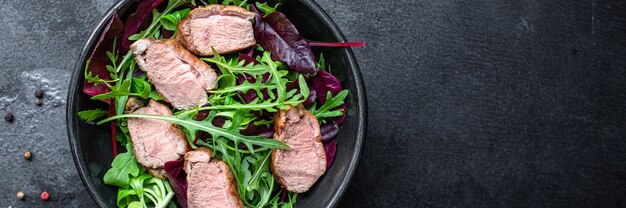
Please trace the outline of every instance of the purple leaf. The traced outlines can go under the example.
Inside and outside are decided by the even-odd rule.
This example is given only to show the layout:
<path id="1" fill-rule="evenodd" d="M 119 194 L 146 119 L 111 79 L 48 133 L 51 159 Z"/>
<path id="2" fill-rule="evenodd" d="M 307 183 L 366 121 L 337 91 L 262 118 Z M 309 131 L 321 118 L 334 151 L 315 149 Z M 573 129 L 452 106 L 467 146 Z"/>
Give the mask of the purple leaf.
<path id="1" fill-rule="evenodd" d="M 253 57 L 254 47 L 248 50 L 248 52 L 244 53 L 239 53 L 238 55 L 239 61 L 243 60 L 244 61 L 244 65 L 248 65 L 248 64 L 252 63 L 256 65 L 261 63 L 259 62 Z"/>
<path id="2" fill-rule="evenodd" d="M 168 30 L 163 27 L 162 26 L 160 31 L 163 37 L 163 39 L 169 39 L 174 35 L 174 31 L 172 31 Z"/>
<path id="3" fill-rule="evenodd" d="M 307 108 L 312 105 L 315 101 L 317 97 L 317 94 L 315 89 L 313 88 L 309 88 L 309 96 L 307 100 L 302 104 Z"/>
<path id="4" fill-rule="evenodd" d="M 282 191 L 281 198 L 281 202 L 285 202 L 286 194 L 287 194 L 287 190 L 283 188 L 281 188 L 281 193 Z"/>
<path id="5" fill-rule="evenodd" d="M 338 109 L 343 109 L 343 113 L 342 116 L 337 117 L 333 118 L 333 121 L 338 124 L 336 125 L 342 124 L 346 117 L 346 105 L 344 104 L 340 106 L 339 105 Z"/>
<path id="6" fill-rule="evenodd" d="M 219 128 L 223 127 L 223 126 L 225 123 L 225 118 L 224 118 L 220 116 L 215 116 L 217 117 L 214 117 L 212 121 L 212 125 L 216 126 L 214 127 L 219 127 Z"/>
<path id="7" fill-rule="evenodd" d="M 299 81 L 298 79 L 300 78 L 296 78 L 294 81 L 288 82 L 285 84 L 285 88 L 287 92 L 288 92 L 294 89 L 298 89 L 297 90 L 296 94 L 298 94 L 300 90 L 299 87 Z"/>
<path id="8" fill-rule="evenodd" d="M 317 98 L 318 105 L 322 105 L 326 102 L 327 92 L 331 92 L 332 95 L 335 96 L 341 91 L 343 90 L 341 84 L 336 77 L 326 71 L 320 70 L 317 75 L 311 78 L 311 84 L 310 88 L 312 88 L 311 92 L 315 91 Z M 337 125 L 341 124 L 345 120 L 346 112 L 346 108 L 345 103 L 335 109 L 343 109 L 343 115 L 338 117 L 333 118 L 333 121 L 337 123 Z"/>
<path id="9" fill-rule="evenodd" d="M 135 12 L 133 13 L 127 18 L 125 26 L 121 47 L 122 45 L 121 52 L 124 53 L 129 50 L 131 44 L 128 38 L 135 33 L 139 32 L 140 28 L 145 27 L 145 23 L 144 23 L 146 19 L 151 16 L 152 12 L 157 6 L 163 2 L 163 0 L 146 0 L 139 3 Z"/>
<path id="10" fill-rule="evenodd" d="M 247 65 L 251 63 L 258 64 L 260 63 L 255 59 L 253 57 L 249 56 L 246 54 L 239 53 L 239 60 L 243 60 L 244 61 L 244 65 Z"/>
<path id="11" fill-rule="evenodd" d="M 326 144 L 327 143 L 331 142 L 329 141 L 334 141 L 339 131 L 339 129 L 338 124 L 333 121 L 331 121 L 321 125 L 320 129 L 322 137 L 322 139 L 321 141 Z"/>
<path id="12" fill-rule="evenodd" d="M 320 104 L 324 104 L 326 100 L 326 94 L 330 91 L 333 96 L 337 95 L 342 89 L 341 84 L 333 75 L 325 71 L 320 70 L 317 75 L 312 78 L 311 81 L 313 86 L 312 87 L 317 93 L 317 100 Z"/>
<path id="13" fill-rule="evenodd" d="M 205 140 L 212 136 L 208 133 L 203 131 L 198 131 L 195 138 L 192 144 L 196 144 L 199 139 Z M 194 120 L 199 121 L 203 121 L 203 120 L 207 119 L 208 116 L 210 112 L 210 110 L 203 110 L 198 112 L 198 113 L 194 118 Z M 218 116 L 215 116 L 211 122 L 213 126 L 217 127 L 221 127 L 224 125 L 225 121 L 226 120 L 222 117 Z M 208 103 L 205 104 L 200 107 L 205 107 L 212 106 Z"/>
<path id="14" fill-rule="evenodd" d="M 179 159 L 174 161 L 169 161 L 165 163 L 164 168 L 165 174 L 169 181 L 173 191 L 174 191 L 177 200 L 181 207 L 186 208 L 187 206 L 187 197 L 186 199 L 187 191 L 187 185 L 186 174 L 183 169 L 184 163 L 184 158 Z"/>
<path id="15" fill-rule="evenodd" d="M 251 136 L 261 136 L 261 135 L 267 138 L 272 138 L 274 134 L 274 130 L 266 125 L 255 125 L 251 122 L 245 129 L 239 131 L 242 135 Z"/>
<path id="16" fill-rule="evenodd" d="M 89 65 L 87 70 L 91 72 L 93 76 L 97 76 L 102 79 L 106 80 L 110 80 L 109 72 L 106 68 L 106 65 L 110 64 L 110 59 L 106 55 L 106 51 L 110 51 L 112 46 L 115 39 L 119 40 L 124 29 L 124 25 L 118 16 L 115 14 L 106 26 L 98 39 L 94 48 L 89 58 Z M 98 84 L 88 83 L 84 80 L 83 92 L 88 95 L 93 96 L 101 94 L 110 92 L 110 89 L 104 84 Z"/>
<path id="17" fill-rule="evenodd" d="M 336 151 L 337 140 L 332 140 L 332 141 L 324 145 L 324 147 L 326 155 L 326 160 L 327 162 L 326 166 L 327 170 L 332 164 L 333 163 Z"/>
<path id="18" fill-rule="evenodd" d="M 254 34 L 257 41 L 263 48 L 269 51 L 277 58 L 281 61 L 286 63 L 289 67 L 305 75 L 314 75 L 319 70 L 316 68 L 315 57 L 307 42 L 298 32 L 294 25 L 280 12 L 275 12 L 266 17 L 262 17 L 263 15 L 252 4 L 251 6 L 252 10 L 256 13 L 254 27 Z"/>

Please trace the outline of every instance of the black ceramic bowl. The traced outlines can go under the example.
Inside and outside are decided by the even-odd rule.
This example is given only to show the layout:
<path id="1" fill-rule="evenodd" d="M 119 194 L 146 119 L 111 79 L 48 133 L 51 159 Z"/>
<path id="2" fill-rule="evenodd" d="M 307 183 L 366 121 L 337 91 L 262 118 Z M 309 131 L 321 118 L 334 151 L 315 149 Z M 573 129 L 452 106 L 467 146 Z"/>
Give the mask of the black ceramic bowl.
<path id="1" fill-rule="evenodd" d="M 102 180 L 104 173 L 108 170 L 113 159 L 111 139 L 109 125 L 97 126 L 91 123 L 84 122 L 77 117 L 77 112 L 82 110 L 108 107 L 101 102 L 90 100 L 90 97 L 82 92 L 83 78 L 83 71 L 85 63 L 99 36 L 108 21 L 115 13 L 123 17 L 136 5 L 136 1 L 130 0 L 124 0 L 115 4 L 105 15 L 90 35 L 76 64 L 69 87 L 67 106 L 67 118 L 68 136 L 76 166 L 83 182 L 89 194 L 100 207 L 113 207 L 116 203 L 116 188 L 104 184 Z M 351 92 L 347 99 L 347 117 L 345 121 L 340 127 L 336 156 L 333 165 L 311 190 L 304 194 L 300 194 L 296 202 L 296 207 L 335 207 L 346 189 L 355 170 L 363 144 L 366 128 L 366 114 L 367 110 L 365 92 L 358 66 L 354 56 L 350 48 L 315 48 L 315 54 L 324 53 L 327 63 L 331 65 L 333 72 L 342 83 L 343 87 Z M 296 26 L 304 37 L 312 40 L 342 42 L 346 41 L 344 36 L 325 12 L 312 0 L 289 0 L 279 8 Z"/>

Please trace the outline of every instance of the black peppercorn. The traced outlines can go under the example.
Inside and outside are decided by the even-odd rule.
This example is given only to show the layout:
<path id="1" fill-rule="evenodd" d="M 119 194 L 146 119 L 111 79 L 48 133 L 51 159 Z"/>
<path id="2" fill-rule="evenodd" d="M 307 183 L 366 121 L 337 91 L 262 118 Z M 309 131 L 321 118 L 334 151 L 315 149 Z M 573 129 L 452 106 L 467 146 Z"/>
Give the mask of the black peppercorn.
<path id="1" fill-rule="evenodd" d="M 4 118 L 6 120 L 4 121 L 11 122 L 14 120 L 14 117 L 12 113 L 8 112 L 7 113 Z"/>
<path id="2" fill-rule="evenodd" d="M 42 98 L 44 95 L 44 93 L 42 89 L 39 88 L 35 90 L 34 94 L 36 98 Z"/>

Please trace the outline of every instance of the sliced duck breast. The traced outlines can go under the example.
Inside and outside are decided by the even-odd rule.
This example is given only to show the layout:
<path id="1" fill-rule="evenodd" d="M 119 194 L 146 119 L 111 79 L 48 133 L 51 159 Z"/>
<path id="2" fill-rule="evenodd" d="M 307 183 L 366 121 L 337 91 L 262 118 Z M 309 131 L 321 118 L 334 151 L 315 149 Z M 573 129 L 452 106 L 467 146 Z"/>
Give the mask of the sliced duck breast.
<path id="1" fill-rule="evenodd" d="M 187 202 L 189 208 L 235 208 L 244 207 L 242 201 L 240 200 L 234 178 L 228 166 L 223 162 L 215 158 L 211 159 L 211 150 L 204 148 L 199 148 L 193 151 L 190 151 L 185 154 L 185 160 L 184 169 L 187 174 Z"/>
<path id="2" fill-rule="evenodd" d="M 326 171 L 326 157 L 323 145 L 321 142 L 322 137 L 320 131 L 319 123 L 312 113 L 304 109 L 303 105 L 299 105 L 275 113 L 275 130 L 274 139 L 278 140 L 287 144 L 291 149 L 285 150 L 276 149 L 272 150 L 271 166 L 270 167 L 275 178 L 283 187 L 292 192 L 301 193 L 308 191 L 313 185 Z"/>
<path id="3" fill-rule="evenodd" d="M 148 172 L 157 177 L 164 179 L 162 169 L 166 162 L 179 159 L 185 154 L 188 147 L 188 143 L 181 129 L 176 125 L 165 121 L 152 119 L 138 118 L 128 118 L 128 127 L 135 156 L 138 162 L 148 170 Z M 171 110 L 166 106 L 154 100 L 150 100 L 148 105 L 138 108 L 130 113 L 135 114 L 144 114 L 164 116 L 172 115 Z"/>
<path id="4" fill-rule="evenodd" d="M 216 50 L 218 54 L 228 53 L 244 49 L 255 45 L 256 43 L 251 20 L 254 18 L 255 14 L 241 7 L 235 6 L 225 6 L 218 4 L 214 4 L 208 6 L 196 8 L 191 11 L 186 18 L 179 22 L 178 29 L 178 39 L 188 50 L 200 56 L 213 56 L 212 47 Z"/>
<path id="5" fill-rule="evenodd" d="M 216 84 L 217 76 L 216 72 L 206 63 L 202 61 L 188 51 L 179 43 L 175 40 L 170 39 L 164 40 L 156 40 L 152 38 L 146 38 L 135 41 L 131 46 L 135 59 L 140 69 L 146 72 L 149 79 L 161 96 L 174 107 L 178 109 L 188 109 L 206 103 L 208 96 L 206 91 L 214 88 Z"/>

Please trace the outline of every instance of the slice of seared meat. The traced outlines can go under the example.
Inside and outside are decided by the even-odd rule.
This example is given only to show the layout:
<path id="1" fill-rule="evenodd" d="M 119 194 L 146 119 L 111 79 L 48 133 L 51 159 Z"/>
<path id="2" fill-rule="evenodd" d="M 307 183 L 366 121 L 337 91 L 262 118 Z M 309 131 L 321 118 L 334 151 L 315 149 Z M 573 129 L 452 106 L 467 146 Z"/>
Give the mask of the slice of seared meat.
<path id="1" fill-rule="evenodd" d="M 190 51 L 201 56 L 213 56 L 212 46 L 219 54 L 229 53 L 253 46 L 257 43 L 254 38 L 253 27 L 251 21 L 254 18 L 255 14 L 241 7 L 233 6 L 225 6 L 218 4 L 215 4 L 204 7 L 200 7 L 192 10 L 185 19 L 181 20 L 178 26 L 178 40 Z"/>
<path id="2" fill-rule="evenodd" d="M 233 176 L 227 165 L 223 162 L 216 159 L 211 159 L 211 151 L 205 148 L 199 148 L 193 151 L 190 151 L 185 154 L 185 160 L 184 169 L 187 174 L 188 189 L 187 190 L 187 200 L 189 208 L 207 208 L 240 207 L 244 207 L 239 197 Z"/>
<path id="3" fill-rule="evenodd" d="M 207 102 L 207 90 L 213 89 L 216 85 L 217 75 L 215 71 L 206 63 L 202 61 L 185 49 L 175 40 L 170 39 L 166 40 L 157 40 L 150 38 L 145 38 L 136 41 L 131 47 L 137 63 L 140 68 L 147 73 L 147 76 L 155 87 L 158 93 L 173 106 L 178 109 L 188 109 Z"/>
<path id="4" fill-rule="evenodd" d="M 323 145 L 321 142 L 321 136 L 319 124 L 317 120 L 312 113 L 304 109 L 303 105 L 300 105 L 275 113 L 275 130 L 274 139 L 281 141 L 290 146 L 291 150 L 282 150 L 276 149 L 272 150 L 271 166 L 270 167 L 276 179 L 283 187 L 292 192 L 299 193 L 305 192 L 326 172 L 326 157 Z"/>
<path id="5" fill-rule="evenodd" d="M 177 125 L 164 121 L 152 119 L 134 118 L 128 118 L 128 127 L 135 155 L 138 162 L 148 170 L 153 176 L 163 178 L 162 168 L 166 162 L 179 159 L 184 155 L 188 147 L 187 141 L 183 133 Z M 131 112 L 133 114 L 145 114 L 166 116 L 173 115 L 168 107 L 151 99 L 148 105 L 137 109 Z"/>

